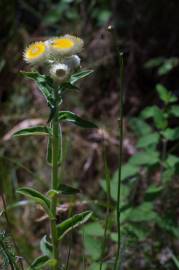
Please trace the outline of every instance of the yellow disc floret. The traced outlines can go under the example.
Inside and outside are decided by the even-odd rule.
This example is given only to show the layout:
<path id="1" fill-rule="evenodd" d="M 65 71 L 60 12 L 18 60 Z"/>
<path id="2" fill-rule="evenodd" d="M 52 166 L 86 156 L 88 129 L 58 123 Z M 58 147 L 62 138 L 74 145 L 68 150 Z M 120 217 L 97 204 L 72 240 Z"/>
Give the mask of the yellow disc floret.
<path id="1" fill-rule="evenodd" d="M 62 57 L 66 56 L 70 56 L 76 53 L 80 52 L 83 46 L 83 42 L 82 40 L 71 35 L 67 35 L 57 38 L 55 38 L 51 40 L 51 44 L 49 50 L 50 50 L 50 54 L 55 57 L 59 57 L 58 56 Z"/>
<path id="2" fill-rule="evenodd" d="M 80 38 L 72 35 L 66 34 L 64 37 L 69 39 L 73 41 L 75 45 L 73 50 L 73 54 L 75 54 L 80 53 L 83 48 L 84 44 L 83 40 Z"/>
<path id="3" fill-rule="evenodd" d="M 25 50 L 24 55 L 24 60 L 29 63 L 32 64 L 40 64 L 44 62 L 46 58 L 46 47 L 44 42 L 37 42 L 33 43 Z"/>
<path id="4" fill-rule="evenodd" d="M 66 49 L 70 49 L 74 47 L 74 42 L 72 40 L 65 38 L 58 38 L 60 39 L 55 39 L 52 43 L 52 47 L 58 49 L 63 49 L 61 50 Z"/>

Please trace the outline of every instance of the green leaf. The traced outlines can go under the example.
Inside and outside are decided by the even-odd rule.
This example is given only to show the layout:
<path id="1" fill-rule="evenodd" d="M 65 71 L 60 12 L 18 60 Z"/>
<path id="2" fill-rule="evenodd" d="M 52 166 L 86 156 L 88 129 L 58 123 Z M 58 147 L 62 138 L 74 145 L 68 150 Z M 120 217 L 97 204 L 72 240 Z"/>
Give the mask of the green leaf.
<path id="1" fill-rule="evenodd" d="M 127 209 L 127 210 L 121 213 L 123 221 L 124 223 L 124 219 L 126 221 L 137 222 L 141 222 L 152 221 L 156 219 L 157 215 L 157 214 L 153 209 L 153 203 L 147 202 L 145 202 L 140 205 L 140 206 Z"/>
<path id="2" fill-rule="evenodd" d="M 179 238 L 179 230 L 177 224 L 177 223 L 171 216 L 166 214 L 166 215 L 162 217 L 158 216 L 156 220 L 157 225 L 163 230 L 169 233 L 176 238 Z"/>
<path id="3" fill-rule="evenodd" d="M 179 157 L 171 154 L 169 154 L 165 162 L 167 166 L 171 167 L 172 168 L 176 166 L 179 162 Z"/>
<path id="4" fill-rule="evenodd" d="M 130 172 L 126 171 L 124 175 L 126 177 L 122 179 L 124 180 L 128 178 L 133 176 L 134 178 L 130 180 L 127 184 L 124 182 L 121 183 L 121 193 L 120 198 L 121 208 L 123 208 L 128 202 L 128 197 L 131 191 L 136 180 L 136 178 L 134 177 L 139 170 L 137 166 L 137 171 L 133 169 L 132 169 L 132 165 L 131 167 L 129 166 L 131 165 L 127 166 L 128 164 L 127 163 L 126 167 L 131 168 L 131 171 Z M 117 201 L 118 182 L 118 171 L 116 171 L 113 177 L 110 185 L 111 191 L 111 196 L 114 201 Z M 107 192 L 106 187 L 105 180 L 101 181 L 101 185 L 104 191 Z M 122 170 L 123 172 L 123 168 L 122 166 Z"/>
<path id="5" fill-rule="evenodd" d="M 101 253 L 102 241 L 100 241 L 94 237 L 88 235 L 84 235 L 84 244 L 85 250 L 87 254 L 88 255 L 92 257 L 92 259 L 96 261 L 101 255 Z"/>
<path id="6" fill-rule="evenodd" d="M 50 128 L 43 126 L 35 126 L 37 127 L 33 127 L 22 129 L 18 131 L 13 134 L 14 137 L 24 136 L 35 135 L 51 135 L 51 128 Z"/>
<path id="7" fill-rule="evenodd" d="M 41 193 L 38 191 L 32 188 L 28 187 L 24 187 L 17 189 L 17 191 L 16 192 L 27 197 L 33 201 L 41 205 L 47 213 L 51 216 L 50 209 L 50 200 Z"/>
<path id="8" fill-rule="evenodd" d="M 53 249 L 52 251 L 53 247 L 52 249 L 52 244 L 47 240 L 47 236 L 46 235 L 41 239 L 40 244 L 40 248 L 43 254 L 44 255 L 50 257 L 52 257 Z"/>
<path id="9" fill-rule="evenodd" d="M 52 189 L 48 191 L 48 196 L 52 198 L 55 195 L 60 195 L 58 194 L 65 195 L 73 195 L 81 192 L 80 191 L 80 190 L 67 185 L 62 184 L 58 187 L 60 188 L 57 190 Z"/>
<path id="10" fill-rule="evenodd" d="M 153 133 L 146 134 L 146 135 L 141 137 L 138 142 L 137 145 L 137 147 L 142 148 L 143 148 L 147 147 L 151 145 L 155 145 L 155 147 L 158 143 L 160 138 L 160 135 L 157 133 L 153 132 Z"/>
<path id="11" fill-rule="evenodd" d="M 161 111 L 157 106 L 155 110 L 154 120 L 155 126 L 159 129 L 166 129 L 168 124 L 167 118 L 166 120 L 164 113 L 162 112 L 164 111 Z"/>
<path id="12" fill-rule="evenodd" d="M 150 107 L 146 107 L 141 113 L 141 117 L 145 119 L 152 118 L 154 118 L 157 107 L 158 106 L 148 106 Z"/>
<path id="13" fill-rule="evenodd" d="M 25 72 L 23 71 L 21 72 L 26 78 L 34 80 L 39 88 L 42 94 L 45 98 L 48 104 L 52 109 L 54 101 L 53 94 L 53 82 L 51 78 L 45 75 L 43 75 L 37 72 Z"/>
<path id="14" fill-rule="evenodd" d="M 171 256 L 171 260 L 172 259 L 174 263 L 178 270 L 179 268 L 179 260 L 173 253 Z"/>
<path id="15" fill-rule="evenodd" d="M 129 163 L 124 164 L 122 165 L 121 180 L 123 181 L 135 176 L 139 173 L 139 167 L 131 164 Z M 118 170 L 114 173 L 112 181 L 116 181 L 117 183 L 118 179 Z"/>
<path id="16" fill-rule="evenodd" d="M 81 234 L 89 235 L 94 236 L 103 236 L 104 234 L 104 229 L 100 223 L 98 222 L 94 222 L 83 226 L 83 228 L 81 230 Z"/>
<path id="17" fill-rule="evenodd" d="M 93 260 L 97 260 L 101 255 L 102 241 L 101 241 L 95 237 L 91 235 L 85 234 L 84 232 L 84 238 L 83 236 L 84 242 L 84 244 L 85 250 L 87 254 L 87 255 L 91 256 Z"/>
<path id="18" fill-rule="evenodd" d="M 164 171 L 162 177 L 162 181 L 163 183 L 167 183 L 171 181 L 176 172 L 176 168 L 174 167 L 170 168 L 172 167 L 168 168 L 165 170 Z"/>
<path id="19" fill-rule="evenodd" d="M 65 82 L 60 85 L 60 89 L 62 93 L 66 91 L 67 90 L 78 90 L 79 88 L 73 84 L 69 82 Z"/>
<path id="20" fill-rule="evenodd" d="M 94 123 L 84 120 L 80 117 L 76 115 L 76 114 L 69 111 L 60 111 L 59 114 L 59 120 L 62 121 L 67 121 L 72 123 L 78 126 L 85 128 L 97 128 L 97 127 Z"/>
<path id="21" fill-rule="evenodd" d="M 158 74 L 162 76 L 162 75 L 166 75 L 168 73 L 179 64 L 179 61 L 177 57 L 170 57 L 172 58 L 165 59 L 165 60 L 161 66 L 158 70 Z"/>
<path id="22" fill-rule="evenodd" d="M 151 184 L 145 192 L 144 199 L 146 201 L 151 201 L 153 200 L 160 194 L 164 187 L 162 186 L 157 186 L 154 184 L 152 184 L 152 186 Z"/>
<path id="23" fill-rule="evenodd" d="M 171 90 L 170 92 L 167 88 L 160 84 L 157 84 L 156 87 L 156 89 L 158 93 L 161 100 L 165 102 L 163 103 L 169 104 L 167 103 L 171 103 L 177 101 L 177 99 L 173 94 L 172 96 Z"/>
<path id="24" fill-rule="evenodd" d="M 143 165 L 153 165 L 159 162 L 159 153 L 155 151 L 151 151 L 149 150 L 145 152 L 141 152 L 137 153 L 129 159 L 129 163 L 136 166 Z"/>
<path id="25" fill-rule="evenodd" d="M 39 270 L 43 269 L 43 267 L 47 266 L 51 266 L 56 264 L 57 263 L 56 260 L 52 259 L 48 259 L 50 258 L 47 256 L 41 256 L 37 258 L 36 258 L 32 264 L 31 264 L 30 268 L 27 269 L 30 270 Z"/>
<path id="26" fill-rule="evenodd" d="M 147 134 L 152 132 L 152 130 L 150 126 L 142 119 L 133 117 L 134 118 L 129 119 L 129 124 L 132 129 L 136 135 L 140 136 L 143 135 Z"/>
<path id="27" fill-rule="evenodd" d="M 150 232 L 148 228 L 144 226 L 137 224 L 133 223 L 131 224 L 127 224 L 126 228 L 127 232 L 127 235 L 131 234 L 132 235 L 136 237 L 139 241 L 144 241 L 149 234 Z"/>
<path id="28" fill-rule="evenodd" d="M 88 270 L 99 270 L 101 266 L 101 263 L 99 262 L 92 262 L 89 267 Z M 102 267 L 102 269 L 100 270 L 106 270 L 108 266 L 106 262 L 103 262 Z M 85 247 L 89 247 L 89 245 L 87 246 L 86 244 Z M 87 249 L 88 255 L 89 253 Z M 100 252 L 100 249 L 99 250 Z"/>
<path id="29" fill-rule="evenodd" d="M 80 193 L 80 190 L 76 188 L 72 187 L 68 185 L 61 184 L 61 186 L 60 184 L 58 191 L 59 189 L 60 194 L 65 195 L 71 195 L 75 194 Z"/>
<path id="30" fill-rule="evenodd" d="M 178 117 L 179 117 L 179 105 L 172 105 L 170 109 L 170 112 L 173 116 Z"/>
<path id="31" fill-rule="evenodd" d="M 90 75 L 95 71 L 91 70 L 82 70 L 82 71 L 72 74 L 69 81 L 72 85 L 76 83 L 77 81 Z"/>
<path id="32" fill-rule="evenodd" d="M 163 135 L 165 139 L 169 140 L 174 141 L 178 139 L 179 139 L 179 127 L 175 128 L 172 128 L 174 129 L 168 128 L 166 130 L 162 131 L 162 135 Z"/>
<path id="33" fill-rule="evenodd" d="M 92 216 L 92 212 L 90 211 L 86 211 L 79 214 L 74 215 L 74 216 L 67 219 L 58 225 L 57 226 L 57 230 L 58 238 L 59 240 L 63 238 L 66 234 L 72 230 L 88 221 L 91 216 Z"/>
<path id="34" fill-rule="evenodd" d="M 165 60 L 165 58 L 163 57 L 156 57 L 158 58 L 153 58 L 146 62 L 144 66 L 146 68 L 152 68 L 160 66 Z"/>
<path id="35" fill-rule="evenodd" d="M 156 87 L 156 89 L 159 95 L 160 99 L 166 103 L 168 103 L 170 99 L 170 95 L 171 95 L 169 91 L 168 91 L 166 87 L 165 87 L 161 84 L 157 84 Z"/>

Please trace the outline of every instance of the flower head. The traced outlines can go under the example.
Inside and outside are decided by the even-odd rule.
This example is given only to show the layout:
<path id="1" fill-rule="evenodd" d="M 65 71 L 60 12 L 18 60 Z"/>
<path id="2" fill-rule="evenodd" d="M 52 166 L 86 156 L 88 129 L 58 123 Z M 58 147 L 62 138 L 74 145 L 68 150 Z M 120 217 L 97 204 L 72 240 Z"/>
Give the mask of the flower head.
<path id="1" fill-rule="evenodd" d="M 58 57 L 58 56 L 62 57 L 66 56 L 70 56 L 76 53 L 79 53 L 82 49 L 83 45 L 83 41 L 81 39 L 71 35 L 66 35 L 59 38 L 56 38 L 52 39 L 51 43 L 49 47 L 50 53 L 53 56 Z"/>
<path id="2" fill-rule="evenodd" d="M 69 57 L 66 57 L 63 62 L 65 64 L 69 67 L 71 72 L 75 70 L 79 67 L 80 67 L 80 63 L 81 61 L 79 56 L 77 55 L 73 55 Z"/>
<path id="3" fill-rule="evenodd" d="M 24 56 L 24 60 L 28 63 L 33 64 L 39 64 L 43 63 L 46 59 L 46 46 L 44 42 L 37 42 L 33 43 L 28 47 L 25 50 L 23 56 Z"/>
<path id="4" fill-rule="evenodd" d="M 75 46 L 74 47 L 73 54 L 80 53 L 82 50 L 84 45 L 84 41 L 80 38 L 72 35 L 67 34 L 63 37 L 70 39 L 74 42 Z"/>
<path id="5" fill-rule="evenodd" d="M 50 75 L 54 81 L 59 82 L 64 82 L 68 77 L 70 73 L 70 70 L 68 66 L 64 64 L 58 63 L 57 64 L 53 64 L 50 69 Z"/>

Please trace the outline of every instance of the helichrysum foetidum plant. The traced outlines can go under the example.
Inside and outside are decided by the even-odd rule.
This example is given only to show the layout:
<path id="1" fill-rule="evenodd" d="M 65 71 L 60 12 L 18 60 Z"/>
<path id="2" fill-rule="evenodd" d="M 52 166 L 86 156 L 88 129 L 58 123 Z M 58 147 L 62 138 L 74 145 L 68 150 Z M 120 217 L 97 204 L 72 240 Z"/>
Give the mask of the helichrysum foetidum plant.
<path id="1" fill-rule="evenodd" d="M 59 204 L 59 198 L 61 194 L 66 195 L 78 193 L 79 190 L 61 183 L 59 175 L 59 171 L 62 160 L 62 139 L 61 122 L 67 121 L 84 128 L 96 128 L 96 125 L 91 122 L 82 119 L 74 113 L 69 111 L 61 111 L 60 106 L 62 103 L 62 98 L 68 89 L 74 90 L 76 88 L 75 84 L 78 80 L 91 74 L 91 70 L 80 71 L 80 57 L 76 54 L 80 53 L 83 47 L 83 40 L 77 37 L 70 35 L 63 36 L 50 39 L 44 42 L 36 42 L 27 47 L 24 52 L 24 60 L 33 67 L 33 71 L 29 72 L 22 72 L 24 76 L 35 81 L 39 89 L 45 98 L 50 110 L 48 122 L 46 126 L 35 126 L 21 130 L 15 133 L 14 136 L 43 135 L 48 136 L 47 159 L 51 167 L 51 185 L 45 195 L 33 188 L 29 187 L 22 187 L 17 190 L 18 193 L 25 196 L 29 199 L 42 206 L 49 218 L 51 231 L 41 239 L 40 244 L 42 255 L 33 261 L 29 269 L 44 269 L 48 268 L 55 270 L 59 269 L 63 259 L 59 257 L 59 241 L 69 232 L 88 220 L 92 215 L 91 211 L 86 211 L 73 216 L 60 223 L 57 223 L 57 214 L 56 209 Z M 44 74 L 40 74 L 38 70 L 39 65 L 44 70 Z"/>

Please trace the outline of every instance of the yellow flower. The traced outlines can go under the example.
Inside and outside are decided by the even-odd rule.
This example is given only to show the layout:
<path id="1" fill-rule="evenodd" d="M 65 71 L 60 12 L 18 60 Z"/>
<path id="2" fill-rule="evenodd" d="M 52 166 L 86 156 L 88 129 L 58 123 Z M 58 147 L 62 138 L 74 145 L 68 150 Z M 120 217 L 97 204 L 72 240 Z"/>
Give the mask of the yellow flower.
<path id="1" fill-rule="evenodd" d="M 82 49 L 83 45 L 83 41 L 80 39 L 71 35 L 66 35 L 59 38 L 55 38 L 51 40 L 51 45 L 50 43 L 49 49 L 52 56 L 59 56 L 61 57 L 66 56 L 70 56 L 76 53 L 79 53 Z"/>
<path id="2" fill-rule="evenodd" d="M 63 37 L 70 39 L 74 42 L 75 46 L 74 47 L 73 54 L 80 53 L 82 51 L 84 44 L 83 40 L 81 38 L 71 35 L 67 34 Z"/>
<path id="3" fill-rule="evenodd" d="M 43 63 L 46 59 L 46 47 L 44 42 L 37 42 L 33 43 L 28 47 L 26 49 L 23 56 L 25 61 L 31 64 L 39 64 Z"/>

